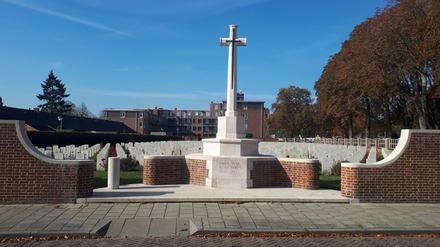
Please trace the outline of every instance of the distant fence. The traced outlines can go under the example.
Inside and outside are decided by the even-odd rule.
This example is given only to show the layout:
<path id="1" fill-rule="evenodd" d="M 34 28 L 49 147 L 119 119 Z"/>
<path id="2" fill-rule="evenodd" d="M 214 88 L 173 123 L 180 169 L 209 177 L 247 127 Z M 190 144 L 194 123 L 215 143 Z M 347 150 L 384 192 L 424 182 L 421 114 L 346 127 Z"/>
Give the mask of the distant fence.
<path id="1" fill-rule="evenodd" d="M 280 138 L 279 141 L 289 142 L 308 143 L 316 143 L 336 145 L 341 145 L 362 146 L 382 148 L 386 148 L 389 150 L 393 150 L 397 145 L 399 139 L 383 138 L 366 138 L 368 139 L 360 138 L 321 138 Z"/>

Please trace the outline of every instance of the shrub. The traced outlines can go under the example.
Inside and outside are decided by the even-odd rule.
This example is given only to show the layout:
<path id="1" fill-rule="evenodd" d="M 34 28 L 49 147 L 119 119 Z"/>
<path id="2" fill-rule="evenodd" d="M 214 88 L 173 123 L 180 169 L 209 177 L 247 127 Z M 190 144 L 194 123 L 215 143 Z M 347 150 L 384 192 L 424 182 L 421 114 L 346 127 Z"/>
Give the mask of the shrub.
<path id="1" fill-rule="evenodd" d="M 123 158 L 121 159 L 120 160 L 120 171 L 139 171 L 139 162 L 137 160 L 130 158 Z"/>
<path id="2" fill-rule="evenodd" d="M 336 176 L 341 176 L 341 163 L 344 162 L 349 162 L 347 161 L 342 161 L 335 163 L 331 168 L 331 175 Z"/>

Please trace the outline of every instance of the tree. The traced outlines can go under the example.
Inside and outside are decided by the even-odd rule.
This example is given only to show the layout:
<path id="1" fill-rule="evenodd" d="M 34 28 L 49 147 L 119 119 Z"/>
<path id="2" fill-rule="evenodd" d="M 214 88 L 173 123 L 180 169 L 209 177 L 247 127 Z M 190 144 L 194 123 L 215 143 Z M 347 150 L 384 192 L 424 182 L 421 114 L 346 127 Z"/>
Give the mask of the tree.
<path id="1" fill-rule="evenodd" d="M 390 1 L 390 6 L 379 12 L 376 19 L 375 32 L 381 36 L 375 40 L 377 47 L 376 56 L 378 61 L 394 66 L 398 69 L 400 87 L 411 105 L 415 110 L 420 129 L 432 128 L 435 126 L 434 119 L 435 109 L 432 108 L 432 100 L 429 95 L 436 80 L 440 80 L 434 76 L 439 73 L 437 62 L 440 58 L 440 4 L 438 0 L 398 0 L 396 1 Z"/>
<path id="2" fill-rule="evenodd" d="M 0 107 L 3 107 L 3 104 L 2 97 L 0 97 Z"/>
<path id="3" fill-rule="evenodd" d="M 272 106 L 272 110 L 273 112 L 269 118 L 268 123 L 269 128 L 272 133 L 276 133 L 283 136 L 292 137 L 300 135 L 304 136 L 308 136 L 313 134 L 312 104 L 311 93 L 306 89 L 299 88 L 291 85 L 289 88 L 283 88 L 279 90 L 276 101 Z"/>
<path id="4" fill-rule="evenodd" d="M 391 136 L 393 132 L 393 125 L 399 128 L 440 128 L 440 100 L 435 92 L 440 83 L 440 21 L 440 0 L 389 0 L 389 5 L 356 27 L 350 35 L 348 40 L 343 43 L 341 50 L 330 59 L 315 86 L 317 99 L 315 121 L 320 124 L 318 131 L 325 135 L 333 135 L 341 132 L 350 137 L 360 134 L 364 130 L 366 136 L 385 132 L 387 136 Z"/>
<path id="5" fill-rule="evenodd" d="M 72 105 L 68 103 L 63 99 L 69 97 L 69 94 L 66 94 L 66 89 L 64 84 L 53 74 L 53 70 L 51 70 L 47 78 L 41 85 L 43 89 L 43 94 L 37 95 L 37 98 L 42 101 L 46 103 L 38 105 L 41 111 L 49 112 L 56 114 L 63 114 L 72 111 Z"/>
<path id="6" fill-rule="evenodd" d="M 73 103 L 73 109 L 71 115 L 79 117 L 85 117 L 89 118 L 93 117 L 93 115 L 88 109 L 84 102 L 81 102 L 80 106 L 75 106 Z"/>

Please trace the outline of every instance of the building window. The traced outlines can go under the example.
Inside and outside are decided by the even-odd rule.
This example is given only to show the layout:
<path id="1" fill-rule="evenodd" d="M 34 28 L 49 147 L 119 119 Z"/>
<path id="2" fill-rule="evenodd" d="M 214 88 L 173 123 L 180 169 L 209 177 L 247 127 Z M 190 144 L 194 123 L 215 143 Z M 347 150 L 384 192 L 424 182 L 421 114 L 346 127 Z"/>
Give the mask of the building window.
<path id="1" fill-rule="evenodd" d="M 194 132 L 196 129 L 196 127 L 194 125 L 192 129 L 193 129 Z"/>
<path id="2" fill-rule="evenodd" d="M 201 119 L 198 119 L 198 124 L 201 124 Z"/>
<path id="3" fill-rule="evenodd" d="M 139 125 L 141 129 L 143 126 L 143 122 L 140 122 Z"/>
<path id="4" fill-rule="evenodd" d="M 120 112 L 120 118 L 125 118 L 125 112 Z"/>
<path id="5" fill-rule="evenodd" d="M 175 114 L 179 117 L 181 116 L 181 112 L 179 111 Z"/>
<path id="6" fill-rule="evenodd" d="M 140 112 L 139 114 L 139 118 L 143 118 L 143 112 Z"/>
<path id="7" fill-rule="evenodd" d="M 246 122 L 245 126 L 245 130 L 248 130 L 248 124 Z"/>
<path id="8" fill-rule="evenodd" d="M 193 123 L 195 124 L 196 123 L 196 119 L 193 119 Z"/>
<path id="9" fill-rule="evenodd" d="M 189 118 L 191 116 L 191 112 L 188 112 L 187 116 L 188 115 Z"/>
<path id="10" fill-rule="evenodd" d="M 265 118 L 269 118 L 269 114 L 266 113 L 265 116 Z"/>
<path id="11" fill-rule="evenodd" d="M 196 128 L 198 129 L 196 130 L 201 131 L 201 127 L 200 126 Z"/>
<path id="12" fill-rule="evenodd" d="M 199 114 L 199 112 L 195 112 L 195 116 L 198 116 Z"/>
<path id="13" fill-rule="evenodd" d="M 243 116 L 246 121 L 248 118 L 248 114 L 247 113 L 243 113 Z"/>
<path id="14" fill-rule="evenodd" d="M 216 117 L 218 117 L 218 113 L 216 111 L 215 116 Z"/>
<path id="15" fill-rule="evenodd" d="M 218 105 L 215 105 L 214 108 L 216 110 L 218 110 Z"/>
<path id="16" fill-rule="evenodd" d="M 202 112 L 200 112 L 200 116 L 204 116 L 204 113 Z"/>
<path id="17" fill-rule="evenodd" d="M 206 114 L 206 117 L 210 117 L 210 112 L 206 112 L 205 116 Z"/>

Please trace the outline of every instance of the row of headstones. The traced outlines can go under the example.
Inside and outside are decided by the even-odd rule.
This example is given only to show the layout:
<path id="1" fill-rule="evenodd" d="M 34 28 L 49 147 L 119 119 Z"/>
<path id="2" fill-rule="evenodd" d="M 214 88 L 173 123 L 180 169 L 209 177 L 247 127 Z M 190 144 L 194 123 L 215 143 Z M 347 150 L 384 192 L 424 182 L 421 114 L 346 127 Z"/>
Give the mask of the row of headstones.
<path id="1" fill-rule="evenodd" d="M 100 144 L 96 144 L 91 147 L 90 148 L 88 144 L 87 144 L 76 147 L 74 146 L 76 145 L 70 145 L 62 147 L 60 147 L 57 145 L 49 146 L 45 148 L 38 148 L 38 150 L 47 156 L 51 157 L 55 159 L 64 160 L 80 160 L 89 159 L 97 153 L 100 149 Z"/>
<path id="2" fill-rule="evenodd" d="M 137 142 L 121 143 L 121 146 L 127 150 L 130 157 L 138 161 L 142 166 L 145 155 L 185 155 L 193 153 L 198 153 L 202 152 L 202 142 L 174 141 L 162 141 L 160 142 Z"/>
<path id="3" fill-rule="evenodd" d="M 125 158 L 126 160 L 127 156 L 127 155 L 125 151 L 121 145 L 120 143 L 117 143 L 115 147 L 116 149 L 116 151 L 117 157 L 122 159 Z"/>
<path id="4" fill-rule="evenodd" d="M 366 161 L 366 163 L 373 163 L 377 162 L 377 155 L 376 148 L 372 147 L 370 150 L 370 152 Z M 392 151 L 387 149 L 388 148 L 381 148 L 381 150 L 383 158 L 385 158 L 390 155 Z"/>
<path id="5" fill-rule="evenodd" d="M 107 143 L 99 152 L 97 155 L 96 164 L 96 170 L 101 171 L 105 171 L 105 164 L 107 164 L 108 160 L 109 151 L 110 147 L 110 143 Z"/>

